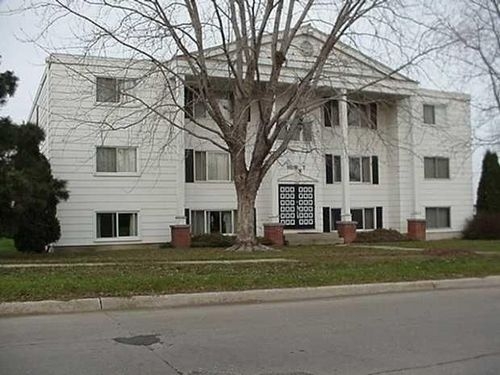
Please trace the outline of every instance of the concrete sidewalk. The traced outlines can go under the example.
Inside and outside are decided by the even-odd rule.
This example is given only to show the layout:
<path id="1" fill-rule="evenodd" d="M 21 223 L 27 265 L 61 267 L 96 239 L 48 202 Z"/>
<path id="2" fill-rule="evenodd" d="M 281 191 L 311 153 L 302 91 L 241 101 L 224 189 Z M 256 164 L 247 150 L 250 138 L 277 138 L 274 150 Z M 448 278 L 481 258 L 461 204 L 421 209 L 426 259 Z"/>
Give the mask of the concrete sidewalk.
<path id="1" fill-rule="evenodd" d="M 175 261 L 155 261 L 147 262 L 148 264 L 167 265 L 193 265 L 200 264 L 198 265 L 209 264 L 244 264 L 267 263 L 292 263 L 298 261 L 294 259 L 280 258 L 262 258 L 260 259 L 246 259 L 224 260 L 197 260 Z M 54 267 L 58 268 L 71 267 L 97 267 L 123 265 L 139 265 L 143 263 L 137 262 L 77 262 L 73 263 L 69 262 L 67 263 L 20 263 L 0 264 L 0 268 L 10 269 L 15 268 L 49 268 Z"/>
<path id="2" fill-rule="evenodd" d="M 107 310 L 162 308 L 227 304 L 257 303 L 320 299 L 388 293 L 475 288 L 500 287 L 500 276 L 490 276 L 483 278 L 474 278 L 454 279 L 368 284 L 296 288 L 235 291 L 142 296 L 122 297 L 104 297 L 77 299 L 66 301 L 47 300 L 43 301 L 17 302 L 10 302 L 0 303 L 0 315 L 46 314 L 80 312 L 87 312 Z"/>

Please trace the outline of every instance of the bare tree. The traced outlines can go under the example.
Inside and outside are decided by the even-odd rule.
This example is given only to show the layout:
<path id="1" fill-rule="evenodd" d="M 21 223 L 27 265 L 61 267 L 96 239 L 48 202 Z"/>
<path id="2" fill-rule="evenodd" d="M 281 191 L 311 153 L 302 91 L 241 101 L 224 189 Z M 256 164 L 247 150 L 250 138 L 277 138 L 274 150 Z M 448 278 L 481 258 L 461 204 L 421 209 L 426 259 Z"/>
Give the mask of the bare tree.
<path id="1" fill-rule="evenodd" d="M 500 128 L 499 124 L 500 114 L 500 3 L 496 0 L 460 0 L 453 3 L 452 12 L 449 8 L 433 4 L 429 6 L 437 20 L 434 30 L 434 38 L 447 47 L 440 51 L 441 58 L 436 59 L 442 62 L 444 57 L 448 67 L 451 61 L 456 66 L 455 70 L 461 81 L 470 83 L 472 88 L 477 87 L 476 107 L 479 121 L 487 125 L 490 129 L 484 129 L 480 124 L 477 129 L 476 142 L 479 146 L 491 146 L 500 145 Z"/>
<path id="2" fill-rule="evenodd" d="M 204 139 L 230 154 L 232 169 L 238 204 L 237 250 L 251 250 L 259 248 L 254 235 L 254 207 L 257 193 L 265 175 L 288 148 L 290 142 L 300 130 L 300 119 L 328 100 L 317 96 L 318 85 L 324 77 L 323 73 L 335 48 L 343 37 L 353 37 L 356 22 L 362 21 L 375 28 L 388 20 L 385 25 L 391 28 L 399 2 L 387 0 L 346 0 L 320 2 L 312 0 L 261 0 L 255 1 L 239 0 L 205 1 L 185 0 L 177 2 L 149 0 L 127 2 L 116 0 L 81 1 L 56 0 L 45 3 L 37 1 L 26 7 L 42 13 L 46 20 L 46 31 L 58 21 L 70 22 L 75 19 L 81 21 L 84 28 L 79 35 L 89 49 L 98 45 L 102 48 L 118 48 L 152 63 L 156 74 L 164 80 L 167 93 L 172 100 L 177 112 L 188 118 L 193 126 L 188 127 L 166 116 L 162 105 L 154 105 L 135 97 L 150 113 L 195 136 L 200 136 L 195 128 L 204 129 Z M 319 22 L 325 36 L 318 53 L 311 57 L 308 63 L 296 70 L 292 81 L 283 74 L 295 37 L 308 22 Z M 202 103 L 215 126 L 209 126 L 197 120 L 183 99 L 178 96 L 178 87 L 187 87 L 190 93 L 186 99 Z M 229 105 L 226 109 L 220 100 L 221 92 L 213 76 L 214 69 L 220 69 L 221 61 L 225 71 L 224 84 Z M 259 115 L 256 126 L 248 124 L 247 113 L 251 106 L 257 107 Z M 277 102 L 286 98 L 284 106 Z M 407 66 L 408 62 L 392 72 Z M 365 82 L 359 89 L 368 87 Z M 219 63 L 214 64 L 214 55 Z M 265 53 L 270 47 L 270 55 Z"/>

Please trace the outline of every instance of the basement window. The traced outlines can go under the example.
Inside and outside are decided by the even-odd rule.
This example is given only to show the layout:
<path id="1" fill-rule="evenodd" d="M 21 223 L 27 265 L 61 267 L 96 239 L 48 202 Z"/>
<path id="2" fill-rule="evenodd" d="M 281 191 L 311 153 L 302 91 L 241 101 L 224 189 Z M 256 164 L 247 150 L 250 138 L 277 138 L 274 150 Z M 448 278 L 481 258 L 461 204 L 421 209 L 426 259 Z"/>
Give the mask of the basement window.
<path id="1" fill-rule="evenodd" d="M 450 213 L 450 207 L 426 207 L 426 224 L 428 229 L 451 228 Z"/>
<path id="2" fill-rule="evenodd" d="M 227 210 L 223 211 L 215 210 L 191 210 L 191 234 L 196 235 L 210 233 L 233 234 L 235 232 L 237 211 L 235 210 Z"/>
<path id="3" fill-rule="evenodd" d="M 138 236 L 138 212 L 102 212 L 96 214 L 96 238 L 102 239 L 130 238 Z"/>

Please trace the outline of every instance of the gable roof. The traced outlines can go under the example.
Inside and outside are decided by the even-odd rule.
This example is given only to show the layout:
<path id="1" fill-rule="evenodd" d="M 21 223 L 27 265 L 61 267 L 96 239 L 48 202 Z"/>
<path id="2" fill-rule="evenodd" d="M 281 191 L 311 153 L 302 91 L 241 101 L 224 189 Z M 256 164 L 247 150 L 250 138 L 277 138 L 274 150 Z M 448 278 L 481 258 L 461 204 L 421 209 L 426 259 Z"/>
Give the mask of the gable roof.
<path id="1" fill-rule="evenodd" d="M 333 49 L 346 57 L 354 60 L 358 63 L 368 68 L 378 72 L 393 79 L 405 81 L 412 83 L 418 83 L 416 81 L 394 70 L 394 69 L 376 60 L 354 48 L 340 41 L 338 41 Z M 314 39 L 321 43 L 324 43 L 328 37 L 328 34 L 314 27 L 310 24 L 304 24 L 299 29 L 295 38 L 305 37 Z M 205 53 L 207 58 L 216 58 L 224 55 L 224 51 L 222 45 L 217 45 L 217 46 L 206 48 Z M 270 33 L 266 33 L 263 37 L 261 45 L 264 46 L 271 44 L 273 35 Z M 236 43 L 231 41 L 228 45 L 229 54 L 230 53 L 235 50 Z M 281 39 L 284 32 L 280 30 L 279 39 Z"/>

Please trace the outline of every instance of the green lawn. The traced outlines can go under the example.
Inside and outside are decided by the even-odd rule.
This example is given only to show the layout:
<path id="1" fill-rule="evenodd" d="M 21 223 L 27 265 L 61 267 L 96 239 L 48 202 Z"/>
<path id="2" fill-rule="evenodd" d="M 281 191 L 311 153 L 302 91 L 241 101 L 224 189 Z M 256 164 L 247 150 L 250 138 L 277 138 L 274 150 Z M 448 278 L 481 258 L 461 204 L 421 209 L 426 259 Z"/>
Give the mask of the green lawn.
<path id="1" fill-rule="evenodd" d="M 385 243 L 385 245 L 407 247 L 412 248 L 435 249 L 467 250 L 472 251 L 496 251 L 500 252 L 500 240 L 474 240 L 452 239 L 448 239 L 444 240 L 420 241 L 411 241 L 397 242 Z M 373 244 L 377 246 L 382 244 Z"/>
<path id="2" fill-rule="evenodd" d="M 180 250 L 169 249 L 149 250 L 100 251 L 72 254 L 19 254 L 8 249 L 9 242 L 1 240 L 0 263 L 53 262 L 103 262 L 116 261 L 122 264 L 96 267 L 79 267 L 75 265 L 63 268 L 52 267 L 44 268 L 0 268 L 0 301 L 37 300 L 52 298 L 63 299 L 98 296 L 127 296 L 137 294 L 153 294 L 206 291 L 237 290 L 260 288 L 312 286 L 428 279 L 455 278 L 500 274 L 500 255 L 480 255 L 464 252 L 415 252 L 332 246 L 316 246 L 290 247 L 278 252 L 243 254 L 226 252 L 222 249 L 202 249 Z M 275 257 L 296 259 L 294 263 L 226 264 L 206 264 L 174 265 L 157 262 L 172 260 L 213 259 L 245 259 L 263 257 Z"/>

